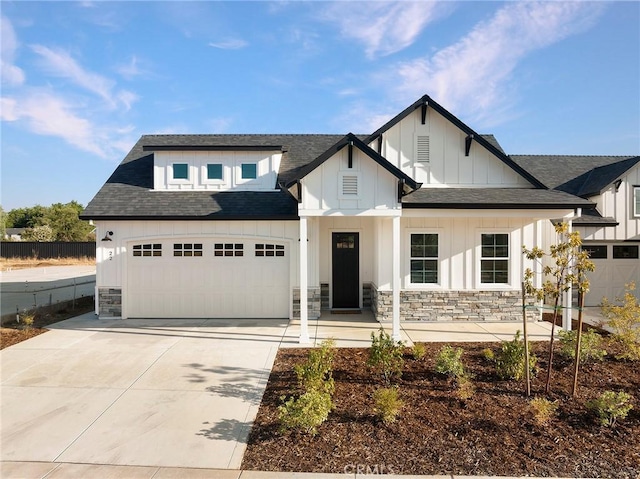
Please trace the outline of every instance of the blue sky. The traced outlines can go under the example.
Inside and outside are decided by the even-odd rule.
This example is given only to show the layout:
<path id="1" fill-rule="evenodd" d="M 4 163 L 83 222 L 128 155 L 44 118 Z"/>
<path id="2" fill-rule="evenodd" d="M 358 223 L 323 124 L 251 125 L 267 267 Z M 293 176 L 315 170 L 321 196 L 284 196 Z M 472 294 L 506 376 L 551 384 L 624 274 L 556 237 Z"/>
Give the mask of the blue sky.
<path id="1" fill-rule="evenodd" d="M 86 205 L 141 135 L 158 133 L 369 133 L 426 93 L 481 134 L 494 133 L 508 154 L 585 154 L 640 155 L 640 2 L 369 2 L 73 2 L 42 2 L 1 0 L 1 203 L 5 211 L 18 207 L 76 200 Z"/>

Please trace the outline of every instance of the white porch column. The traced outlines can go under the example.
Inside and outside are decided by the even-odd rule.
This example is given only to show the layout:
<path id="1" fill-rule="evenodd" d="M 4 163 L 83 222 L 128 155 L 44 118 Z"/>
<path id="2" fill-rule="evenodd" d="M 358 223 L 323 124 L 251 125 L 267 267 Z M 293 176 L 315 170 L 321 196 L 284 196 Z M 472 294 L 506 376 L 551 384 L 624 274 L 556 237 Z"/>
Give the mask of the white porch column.
<path id="1" fill-rule="evenodd" d="M 397 341 L 401 340 L 400 329 L 400 285 L 401 281 L 400 272 L 400 252 L 401 248 L 400 241 L 400 216 L 394 216 L 392 220 L 392 252 L 393 250 L 392 259 L 393 263 L 392 268 L 392 338 Z"/>
<path id="2" fill-rule="evenodd" d="M 305 344 L 310 342 L 308 328 L 308 247 L 307 240 L 308 236 L 307 231 L 307 217 L 300 217 L 299 248 L 299 262 L 300 269 L 299 274 L 300 278 L 299 282 L 300 290 L 300 332 L 299 343 Z"/>

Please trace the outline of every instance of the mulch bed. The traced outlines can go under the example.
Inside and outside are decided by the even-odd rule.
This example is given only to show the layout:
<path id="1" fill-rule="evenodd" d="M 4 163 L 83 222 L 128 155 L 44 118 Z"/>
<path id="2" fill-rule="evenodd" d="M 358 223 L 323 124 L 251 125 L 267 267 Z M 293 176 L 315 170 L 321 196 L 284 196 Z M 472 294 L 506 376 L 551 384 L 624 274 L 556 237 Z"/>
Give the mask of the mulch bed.
<path id="1" fill-rule="evenodd" d="M 334 398 L 335 408 L 314 437 L 299 432 L 279 432 L 277 407 L 282 403 L 282 396 L 296 393 L 296 378 L 292 368 L 306 359 L 307 349 L 283 349 L 279 350 L 250 438 L 241 468 L 251 470 L 350 473 L 440 474 L 518 476 L 612 477 L 636 479 L 640 477 L 640 376 L 638 364 L 615 360 L 612 353 L 603 362 L 584 365 L 579 376 L 579 396 L 574 400 L 569 395 L 572 378 L 572 364 L 556 354 L 549 398 L 559 403 L 556 417 L 543 426 L 536 423 L 521 382 L 498 380 L 494 365 L 485 359 L 482 351 L 489 346 L 496 351 L 498 343 L 470 343 L 450 344 L 464 349 L 463 363 L 474 376 L 475 395 L 466 401 L 459 399 L 453 382 L 434 372 L 435 357 L 443 343 L 426 343 L 426 357 L 416 361 L 406 354 L 403 376 L 397 382 L 404 407 L 397 421 L 387 427 L 374 416 L 372 394 L 383 382 L 366 365 L 368 349 L 337 349 L 334 365 L 336 392 Z M 625 391 L 633 396 L 633 408 L 627 418 L 619 421 L 613 428 L 602 427 L 586 408 L 586 402 L 606 390 Z M 532 395 L 543 397 L 547 343 L 532 343 L 532 350 L 538 357 L 539 371 L 532 384 Z M 615 346 L 607 344 L 607 351 L 615 353 Z"/>

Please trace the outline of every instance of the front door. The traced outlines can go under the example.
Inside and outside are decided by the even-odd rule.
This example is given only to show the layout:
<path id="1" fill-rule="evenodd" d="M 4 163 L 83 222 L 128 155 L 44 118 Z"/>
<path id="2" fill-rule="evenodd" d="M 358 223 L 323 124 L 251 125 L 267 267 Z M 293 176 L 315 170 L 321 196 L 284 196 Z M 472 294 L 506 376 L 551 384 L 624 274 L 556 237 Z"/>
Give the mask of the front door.
<path id="1" fill-rule="evenodd" d="M 359 308 L 359 233 L 332 233 L 332 280 L 333 308 Z"/>

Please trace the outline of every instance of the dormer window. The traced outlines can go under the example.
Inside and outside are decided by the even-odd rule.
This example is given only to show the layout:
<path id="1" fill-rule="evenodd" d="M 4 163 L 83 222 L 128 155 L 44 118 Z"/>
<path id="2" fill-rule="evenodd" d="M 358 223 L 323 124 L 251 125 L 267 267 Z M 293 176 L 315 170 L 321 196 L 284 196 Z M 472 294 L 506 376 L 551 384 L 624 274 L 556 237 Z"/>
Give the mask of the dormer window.
<path id="1" fill-rule="evenodd" d="M 256 179 L 257 177 L 257 164 L 253 163 L 243 163 L 241 166 L 241 177 L 243 180 L 246 179 Z"/>
<path id="2" fill-rule="evenodd" d="M 640 217 L 640 186 L 635 186 L 634 184 L 633 189 L 633 203 L 634 207 L 633 214 L 635 218 Z"/>
<path id="3" fill-rule="evenodd" d="M 207 180 L 223 180 L 223 165 L 220 163 L 216 163 L 214 164 L 207 164 Z"/>
<path id="4" fill-rule="evenodd" d="M 189 180 L 189 165 L 186 163 L 172 163 L 172 178 L 175 180 Z"/>

